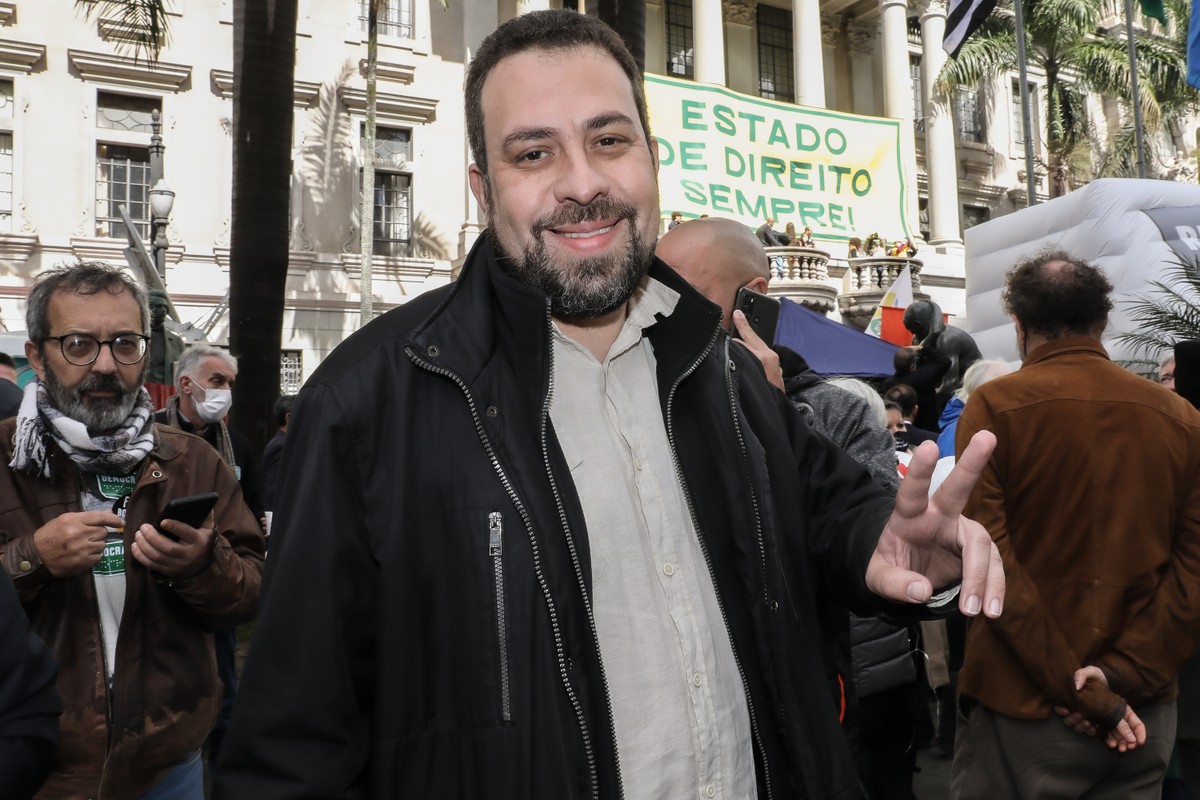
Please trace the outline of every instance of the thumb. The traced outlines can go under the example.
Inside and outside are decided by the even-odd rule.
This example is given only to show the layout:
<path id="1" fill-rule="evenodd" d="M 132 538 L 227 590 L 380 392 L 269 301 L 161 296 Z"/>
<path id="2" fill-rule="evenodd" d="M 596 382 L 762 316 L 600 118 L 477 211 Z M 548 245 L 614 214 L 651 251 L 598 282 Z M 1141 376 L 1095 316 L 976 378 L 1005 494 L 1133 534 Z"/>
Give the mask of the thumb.
<path id="1" fill-rule="evenodd" d="M 880 597 L 898 602 L 915 603 L 925 603 L 933 596 L 932 584 L 923 575 L 896 565 L 869 566 L 866 578 L 868 587 Z"/>

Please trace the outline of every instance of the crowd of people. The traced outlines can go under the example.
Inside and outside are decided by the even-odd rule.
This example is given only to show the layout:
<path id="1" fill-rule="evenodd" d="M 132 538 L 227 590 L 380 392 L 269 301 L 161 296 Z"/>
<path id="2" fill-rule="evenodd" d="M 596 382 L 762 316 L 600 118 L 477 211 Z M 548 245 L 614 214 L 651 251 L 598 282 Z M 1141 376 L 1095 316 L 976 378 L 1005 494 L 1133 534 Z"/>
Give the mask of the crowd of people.
<path id="1" fill-rule="evenodd" d="M 5 797 L 201 800 L 207 754 L 214 798 L 909 798 L 926 685 L 946 700 L 954 744 L 953 797 L 1159 797 L 1176 734 L 1176 681 L 1200 629 L 1200 415 L 1185 398 L 1200 374 L 1181 348 L 1174 393 L 1112 365 L 1099 341 L 1111 304 L 1104 273 L 1063 253 L 1045 253 L 1014 266 L 1003 301 L 1016 321 L 1022 368 L 984 361 L 933 306 L 904 315 L 915 344 L 899 351 L 887 386 L 822 380 L 796 351 L 769 346 L 733 304 L 739 288 L 766 289 L 772 273 L 760 236 L 730 219 L 679 220 L 660 238 L 656 158 L 638 67 L 616 33 L 585 14 L 540 10 L 503 23 L 473 54 L 465 89 L 471 189 L 488 223 L 454 284 L 413 299 L 351 335 L 275 413 L 279 431 L 261 458 L 227 422 L 238 363 L 219 348 L 188 347 L 174 364 L 174 396 L 157 412 L 146 389 L 152 322 L 146 291 L 122 269 L 86 262 L 43 273 L 28 293 L 26 353 L 35 373 L 0 441 L 0 786 Z M 257 622 L 239 686 L 230 632 L 253 619 Z M 914 440 L 949 415 L 951 457 Z M 913 655 L 945 640 L 940 675 Z"/>

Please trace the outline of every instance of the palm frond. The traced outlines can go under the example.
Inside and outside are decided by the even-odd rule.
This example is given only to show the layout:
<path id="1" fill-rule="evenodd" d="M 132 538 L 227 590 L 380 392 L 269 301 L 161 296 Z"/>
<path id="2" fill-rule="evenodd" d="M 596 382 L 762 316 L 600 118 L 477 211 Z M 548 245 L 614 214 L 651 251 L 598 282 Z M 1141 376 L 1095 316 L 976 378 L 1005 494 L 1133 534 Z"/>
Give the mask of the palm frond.
<path id="1" fill-rule="evenodd" d="M 947 60 L 938 77 L 935 90 L 950 96 L 957 87 L 975 87 L 985 78 L 1016 69 L 1016 42 L 1011 20 L 992 14 L 974 35 L 966 41 L 956 58 Z"/>
<path id="2" fill-rule="evenodd" d="M 169 43 L 169 32 L 166 10 L 172 0 L 75 0 L 76 8 L 83 11 L 88 20 L 107 20 L 111 22 L 112 37 L 118 52 L 129 54 L 136 59 L 144 57 L 151 62 L 157 61 L 162 49 Z"/>
<path id="3" fill-rule="evenodd" d="M 1200 258 L 1189 260 L 1176 256 L 1171 261 L 1160 280 L 1150 282 L 1150 293 L 1135 298 L 1125 303 L 1127 312 L 1134 325 L 1133 331 L 1117 335 L 1117 340 L 1137 353 L 1151 357 L 1158 355 L 1174 346 L 1176 341 L 1200 338 Z"/>

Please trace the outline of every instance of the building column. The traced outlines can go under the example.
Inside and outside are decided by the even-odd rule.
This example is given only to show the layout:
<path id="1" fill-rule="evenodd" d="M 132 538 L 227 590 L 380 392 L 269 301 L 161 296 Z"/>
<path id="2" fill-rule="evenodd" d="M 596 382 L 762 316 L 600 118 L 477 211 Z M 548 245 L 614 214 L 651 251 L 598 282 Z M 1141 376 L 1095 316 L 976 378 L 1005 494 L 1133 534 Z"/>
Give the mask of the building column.
<path id="1" fill-rule="evenodd" d="M 723 13 L 721 0 L 693 0 L 693 56 L 694 76 L 697 81 L 721 85 L 726 83 Z"/>
<path id="2" fill-rule="evenodd" d="M 803 106 L 822 108 L 826 107 L 823 61 L 823 50 L 819 0 L 792 0 L 793 61 L 796 103 Z"/>
<path id="3" fill-rule="evenodd" d="M 925 118 L 926 169 L 928 181 L 928 203 L 930 230 L 930 244 L 943 250 L 948 247 L 954 249 L 961 248 L 959 213 L 959 200 L 957 190 L 957 159 L 955 153 L 955 129 L 948 96 L 936 90 L 937 78 L 948 57 L 942 45 L 945 30 L 947 9 L 946 0 L 925 0 L 921 15 L 922 46 L 921 78 L 923 95 L 922 102 Z"/>
<path id="4" fill-rule="evenodd" d="M 884 115 L 901 121 L 899 133 L 906 187 L 904 205 L 911 228 L 910 232 L 914 241 L 920 237 L 912 91 L 910 79 L 907 32 L 907 0 L 881 0 L 880 30 L 884 94 Z M 884 234 L 879 232 L 890 240 L 902 232 L 899 231 Z"/>
<path id="5" fill-rule="evenodd" d="M 755 36 L 756 4 L 722 0 L 725 29 L 726 51 L 728 58 L 726 64 L 726 87 L 751 96 L 759 93 L 758 78 L 757 47 Z"/>

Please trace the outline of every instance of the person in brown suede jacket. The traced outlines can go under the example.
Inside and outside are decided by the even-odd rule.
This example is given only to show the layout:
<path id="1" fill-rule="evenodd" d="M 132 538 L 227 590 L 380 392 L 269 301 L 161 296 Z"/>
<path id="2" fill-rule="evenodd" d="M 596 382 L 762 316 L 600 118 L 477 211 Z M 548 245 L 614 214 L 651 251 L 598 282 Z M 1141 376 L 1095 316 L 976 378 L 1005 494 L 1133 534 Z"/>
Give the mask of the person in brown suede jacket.
<path id="1" fill-rule="evenodd" d="M 1016 323 L 1023 368 L 980 387 L 963 410 L 956 435 L 959 451 L 976 431 L 991 430 L 998 445 L 966 505 L 966 512 L 985 525 L 1000 550 L 1009 586 L 1003 618 L 970 621 L 959 684 L 962 719 L 956 746 L 953 791 L 954 797 L 1158 797 L 1174 739 L 1176 673 L 1193 650 L 1200 627 L 1200 417 L 1184 399 L 1111 363 L 1100 340 L 1111 306 L 1111 285 L 1100 270 L 1061 252 L 1046 252 L 1019 264 L 1009 274 L 1003 301 Z M 1104 740 L 1078 735 L 1108 733 Z"/>
<path id="2" fill-rule="evenodd" d="M 63 701 L 56 766 L 37 796 L 40 800 L 86 798 L 118 800 L 203 797 L 200 749 L 216 718 L 222 689 L 215 669 L 212 632 L 253 618 L 259 593 L 264 547 L 260 528 L 244 503 L 236 476 L 212 447 L 197 437 L 151 422 L 152 405 L 143 385 L 149 315 L 143 290 L 127 274 L 103 264 L 79 264 L 43 274 L 29 295 L 27 354 L 39 378 L 27 387 L 19 415 L 0 424 L 0 456 L 9 467 L 0 471 L 0 561 L 14 582 L 33 631 L 49 644 L 60 666 L 57 686 Z M 219 496 L 215 507 L 200 528 L 158 517 L 169 500 L 212 491 Z"/>

